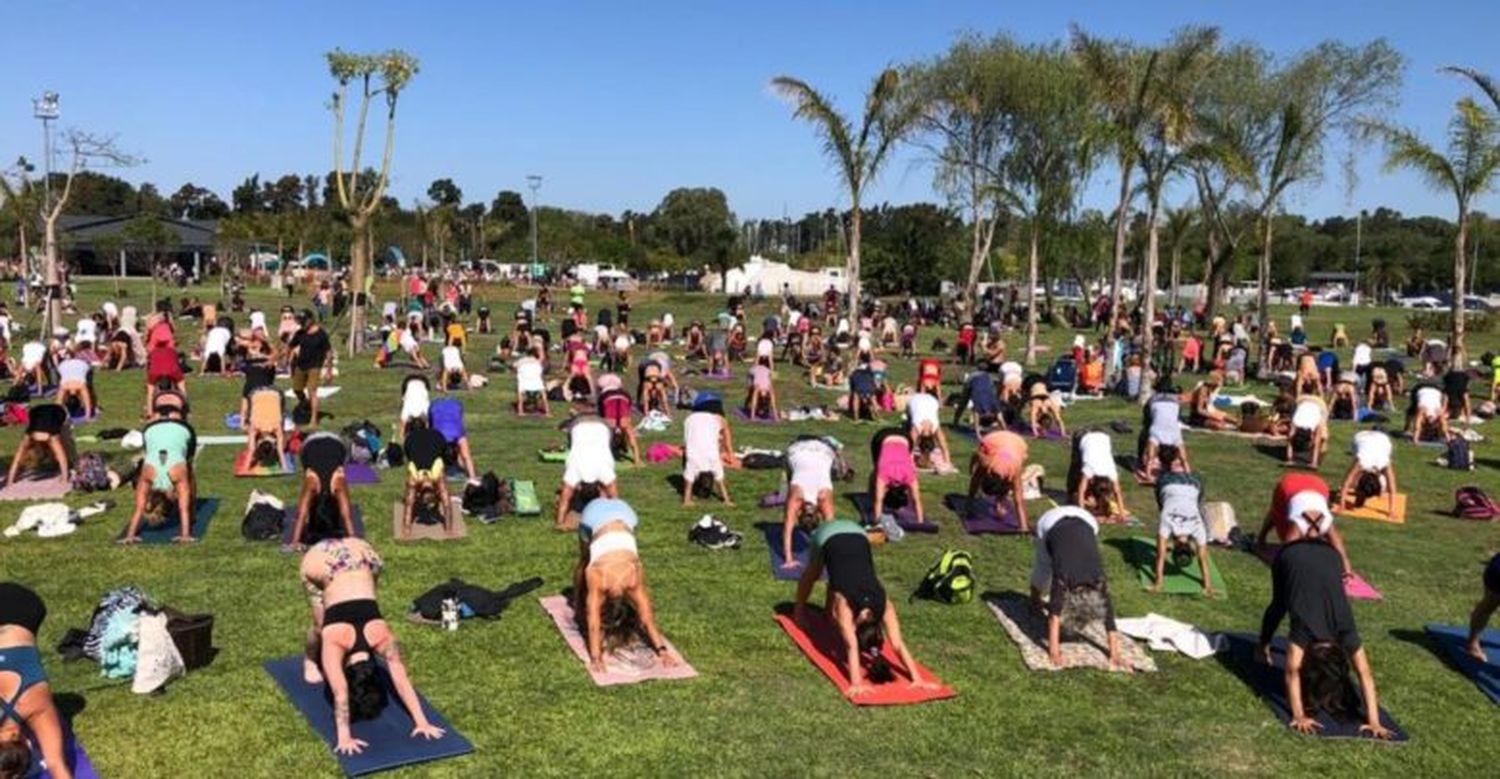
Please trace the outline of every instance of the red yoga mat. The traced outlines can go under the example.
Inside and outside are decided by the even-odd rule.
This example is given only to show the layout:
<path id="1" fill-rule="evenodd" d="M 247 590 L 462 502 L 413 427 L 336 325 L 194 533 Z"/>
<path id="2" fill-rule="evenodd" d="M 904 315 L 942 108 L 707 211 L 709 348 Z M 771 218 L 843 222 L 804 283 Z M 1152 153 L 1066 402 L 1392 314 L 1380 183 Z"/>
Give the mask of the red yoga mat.
<path id="1" fill-rule="evenodd" d="M 956 691 L 938 681 L 932 672 L 918 663 L 918 669 L 924 678 L 937 681 L 939 686 L 931 689 L 916 688 L 900 663 L 899 658 L 888 643 L 883 648 L 882 653 L 892 670 L 894 679 L 874 686 L 871 691 L 857 697 L 850 697 L 844 647 L 834 624 L 822 610 L 808 607 L 808 618 L 810 633 L 803 630 L 792 618 L 790 614 L 776 614 L 775 619 L 799 648 L 834 684 L 850 703 L 861 706 L 886 706 L 912 704 L 945 699 L 956 696 Z"/>

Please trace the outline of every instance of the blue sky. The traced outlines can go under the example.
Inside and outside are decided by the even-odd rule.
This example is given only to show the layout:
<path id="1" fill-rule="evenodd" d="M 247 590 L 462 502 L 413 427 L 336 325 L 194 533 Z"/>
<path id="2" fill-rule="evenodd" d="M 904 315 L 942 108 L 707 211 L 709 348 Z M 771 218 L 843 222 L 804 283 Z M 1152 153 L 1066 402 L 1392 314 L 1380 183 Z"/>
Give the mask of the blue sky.
<path id="1" fill-rule="evenodd" d="M 1435 71 L 1452 62 L 1500 74 L 1493 34 L 1500 26 L 1500 3 L 1489 1 L 1408 3 L 1329 0 L 1065 2 L 893 2 L 866 0 L 723 2 L 297 2 L 277 0 L 237 3 L 118 0 L 114 2 L 7 0 L 0 9 L 9 72 L 0 82 L 0 159 L 40 156 L 40 134 L 29 100 L 46 88 L 62 94 L 64 125 L 117 134 L 121 145 L 149 159 L 125 178 L 152 181 L 167 193 L 189 180 L 225 196 L 246 174 L 323 171 L 331 167 L 331 120 L 324 106 L 332 85 L 320 55 L 336 45 L 353 50 L 403 47 L 421 58 L 422 70 L 400 105 L 392 193 L 409 205 L 435 177 L 453 176 L 469 200 L 490 200 L 500 188 L 524 190 L 526 173 L 543 174 L 543 203 L 598 211 L 648 210 L 675 186 L 718 186 L 740 217 L 777 217 L 843 203 L 842 194 L 813 134 L 765 86 L 783 72 L 804 78 L 851 108 L 880 67 L 939 54 L 960 32 L 1007 30 L 1023 40 L 1057 39 L 1072 20 L 1099 34 L 1157 42 L 1182 23 L 1218 24 L 1229 39 L 1250 39 L 1286 55 L 1333 36 L 1355 43 L 1385 36 L 1409 58 L 1402 104 L 1395 119 L 1435 139 L 1466 83 Z M 1388 204 L 1408 213 L 1451 215 L 1449 199 L 1408 176 L 1381 174 L 1376 149 L 1359 162 L 1359 184 L 1351 197 L 1333 162 L 1323 183 L 1294 191 L 1288 208 L 1320 216 Z M 888 169 L 872 197 L 893 202 L 934 199 L 930 170 L 916 152 L 905 152 Z M 1095 175 L 1084 205 L 1107 207 L 1113 174 L 1106 168 Z"/>

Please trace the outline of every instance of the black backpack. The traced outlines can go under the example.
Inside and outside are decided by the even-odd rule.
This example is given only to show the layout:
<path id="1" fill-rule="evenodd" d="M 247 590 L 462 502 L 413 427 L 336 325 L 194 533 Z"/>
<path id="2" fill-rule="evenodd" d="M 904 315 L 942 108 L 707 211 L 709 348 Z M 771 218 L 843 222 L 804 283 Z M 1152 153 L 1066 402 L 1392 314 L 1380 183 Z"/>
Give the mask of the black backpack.
<path id="1" fill-rule="evenodd" d="M 1461 435 L 1454 435 L 1448 439 L 1445 458 L 1447 463 L 1447 468 L 1455 470 L 1472 470 L 1474 465 L 1468 441 Z"/>
<path id="2" fill-rule="evenodd" d="M 493 472 L 485 472 L 478 483 L 466 485 L 462 498 L 462 509 L 467 515 L 490 517 L 497 517 L 501 515 L 500 507 L 502 483 Z"/>
<path id="3" fill-rule="evenodd" d="M 285 517 L 285 512 L 272 505 L 264 503 L 257 503 L 247 512 L 242 521 L 241 531 L 244 538 L 251 541 L 264 541 L 276 538 L 282 534 Z"/>

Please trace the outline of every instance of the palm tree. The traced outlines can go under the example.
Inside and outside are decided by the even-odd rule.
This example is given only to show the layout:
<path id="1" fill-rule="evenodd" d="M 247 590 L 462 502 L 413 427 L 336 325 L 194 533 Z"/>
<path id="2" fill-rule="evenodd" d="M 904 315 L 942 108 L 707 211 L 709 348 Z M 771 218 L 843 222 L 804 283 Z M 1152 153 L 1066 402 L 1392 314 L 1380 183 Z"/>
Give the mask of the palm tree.
<path id="1" fill-rule="evenodd" d="M 1176 308 L 1178 304 L 1178 291 L 1181 281 L 1180 275 L 1182 250 L 1187 238 L 1197 223 L 1198 211 L 1185 205 L 1177 208 L 1168 207 L 1164 212 L 1164 220 L 1162 224 L 1163 238 L 1170 256 L 1170 270 L 1169 307 Z"/>
<path id="2" fill-rule="evenodd" d="M 842 183 L 849 193 L 851 204 L 849 227 L 847 264 L 849 311 L 851 323 L 857 323 L 860 304 L 860 249 L 863 194 L 878 176 L 895 144 L 910 130 L 917 116 L 916 104 L 897 100 L 899 77 L 897 70 L 887 68 L 876 77 L 866 97 L 864 109 L 857 127 L 846 117 L 838 112 L 827 97 L 802 80 L 787 76 L 775 77 L 771 83 L 773 89 L 792 104 L 794 117 L 809 122 L 822 137 L 826 154 L 838 167 Z"/>
<path id="3" fill-rule="evenodd" d="M 1466 96 L 1458 102 L 1448 127 L 1448 135 L 1445 152 L 1441 152 L 1408 129 L 1377 123 L 1366 125 L 1369 131 L 1384 140 L 1387 152 L 1385 166 L 1388 171 L 1407 169 L 1416 173 L 1434 189 L 1452 192 L 1457 210 L 1451 319 L 1451 345 L 1453 365 L 1465 365 L 1464 294 L 1468 269 L 1466 246 L 1470 224 L 1471 207 L 1474 199 L 1493 190 L 1500 171 L 1500 119 Z"/>

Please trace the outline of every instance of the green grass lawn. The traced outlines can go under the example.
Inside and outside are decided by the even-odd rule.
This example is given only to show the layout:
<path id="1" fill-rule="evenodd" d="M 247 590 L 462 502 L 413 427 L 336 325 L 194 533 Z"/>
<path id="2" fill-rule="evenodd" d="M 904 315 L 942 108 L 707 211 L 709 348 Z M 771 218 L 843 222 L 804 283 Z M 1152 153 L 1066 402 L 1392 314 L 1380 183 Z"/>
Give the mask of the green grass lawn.
<path id="1" fill-rule="evenodd" d="M 498 622 L 467 622 L 454 634 L 399 620 L 413 597 L 454 575 L 493 588 L 540 574 L 546 595 L 562 589 L 578 549 L 575 540 L 550 530 L 551 497 L 562 467 L 537 461 L 536 450 L 562 440 L 553 420 L 518 420 L 506 410 L 515 389 L 512 376 L 496 374 L 490 387 L 464 396 L 479 469 L 537 481 L 545 517 L 471 526 L 466 541 L 400 546 L 391 540 L 390 504 L 400 496 L 399 476 L 353 491 L 386 564 L 380 604 L 401 639 L 417 688 L 476 744 L 474 755 L 406 770 L 405 775 L 831 775 L 1204 774 L 1214 769 L 1245 774 L 1478 775 L 1500 760 L 1500 721 L 1493 703 L 1437 657 L 1420 636 L 1424 622 L 1462 622 L 1480 591 L 1480 567 L 1500 545 L 1497 527 L 1446 518 L 1455 486 L 1473 482 L 1494 488 L 1495 445 L 1479 444 L 1480 470 L 1471 475 L 1437 468 L 1432 450 L 1397 444 L 1400 484 L 1411 496 L 1407 525 L 1341 520 L 1355 566 L 1386 595 L 1384 602 L 1354 604 L 1385 705 L 1412 735 L 1406 746 L 1324 742 L 1292 734 L 1224 665 L 1158 654 L 1159 674 L 1031 673 L 984 605 L 907 604 L 905 596 L 944 547 L 970 550 L 984 590 L 1025 590 L 1031 547 L 1022 539 L 965 537 L 937 500 L 967 483 L 962 476 L 923 477 L 929 515 L 944 523 L 942 533 L 880 548 L 877 562 L 916 656 L 959 692 L 953 701 L 870 711 L 850 706 L 772 622 L 772 608 L 793 596 L 794 583 L 773 581 L 756 523 L 780 516 L 754 504 L 779 483 L 776 472 L 730 472 L 735 509 L 708 502 L 685 511 L 665 482 L 676 466 L 620 468 L 621 494 L 641 513 L 640 545 L 664 630 L 701 674 L 697 680 L 595 688 L 532 596 L 521 599 Z M 0 541 L 0 579 L 15 579 L 39 590 L 51 610 L 41 641 L 55 694 L 70 696 L 80 736 L 104 776 L 336 776 L 337 762 L 261 669 L 263 660 L 299 652 L 308 617 L 294 556 L 242 540 L 237 523 L 252 487 L 294 499 L 293 481 L 232 479 L 234 447 L 211 446 L 198 457 L 199 493 L 224 501 L 206 540 L 191 547 L 118 548 L 111 542 L 128 516 L 126 491 L 113 494 L 121 505 L 65 539 Z M 64 664 L 53 649 L 67 626 L 83 626 L 103 591 L 135 583 L 160 602 L 216 615 L 216 661 L 151 698 L 101 678 L 92 663 Z M 1119 614 L 1132 617 L 1154 611 L 1215 630 L 1255 631 L 1270 591 L 1269 571 L 1250 555 L 1214 550 L 1231 594 L 1225 601 L 1146 594 L 1117 546 L 1103 546 Z M 1230 500 L 1253 533 L 1281 467 L 1245 440 L 1189 434 L 1193 465 L 1205 474 L 1209 500 Z M 324 405 L 336 426 L 367 418 L 388 430 L 397 415 L 400 371 L 377 371 L 362 357 L 340 361 L 342 392 Z M 128 372 L 97 377 L 107 413 L 93 428 L 139 425 L 143 374 Z M 226 433 L 221 419 L 238 399 L 239 380 L 191 379 L 190 394 L 199 435 Z M 1308 326 L 1315 343 L 1326 339 L 1336 318 L 1362 338 L 1373 315 L 1385 315 L 1395 342 L 1408 334 L 1400 311 L 1315 309 Z M 641 294 L 635 300 L 637 322 L 670 309 L 680 324 L 716 313 L 719 297 Z M 709 552 L 687 543 L 687 528 L 707 510 L 747 535 L 742 550 Z M 1069 426 L 1123 419 L 1138 427 L 1139 411 L 1123 401 L 1107 399 L 1070 408 Z M 868 425 L 821 423 L 814 428 L 847 442 L 862 482 L 869 472 Z M 1347 466 L 1352 423 L 1336 423 L 1322 476 L 1337 481 Z M 782 368 L 778 382 L 782 406 L 834 400 Z M 736 424 L 736 443 L 783 447 L 799 429 Z M 1065 443 L 1036 443 L 1031 452 L 1058 485 L 1068 467 Z M 503 328 L 520 296 L 512 289 L 489 289 L 481 294 Z M 1126 500 L 1154 531 L 1154 500 L 1127 478 Z M 470 366 L 481 365 L 496 343 L 494 336 L 475 338 Z M 84 288 L 90 310 L 113 289 L 103 284 Z M 1474 336 L 1471 353 L 1500 347 L 1500 337 Z M 973 444 L 954 434 L 955 459 L 965 462 Z M 0 451 L 13 452 L 17 430 L 0 430 Z M 1044 335 L 1056 352 L 1072 335 L 1057 329 Z M 1107 527 L 1104 540 L 1124 539 L 1143 530 Z M 680 418 L 671 431 L 642 438 L 680 443 Z M 276 307 L 282 300 L 257 290 L 251 301 Z M 1116 437 L 1116 452 L 1133 451 L 1134 435 Z M 129 300 L 145 308 L 147 291 L 136 285 Z M 913 366 L 900 364 L 896 379 L 911 380 Z M 3 507 L 6 524 L 21 507 Z"/>

